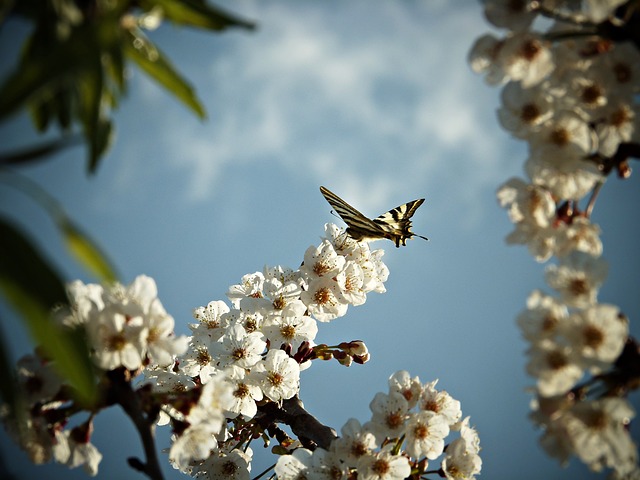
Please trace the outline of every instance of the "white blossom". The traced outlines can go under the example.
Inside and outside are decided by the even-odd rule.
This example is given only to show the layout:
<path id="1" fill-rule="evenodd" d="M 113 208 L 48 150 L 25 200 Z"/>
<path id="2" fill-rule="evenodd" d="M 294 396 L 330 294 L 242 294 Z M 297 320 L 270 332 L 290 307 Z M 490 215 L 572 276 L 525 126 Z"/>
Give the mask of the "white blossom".
<path id="1" fill-rule="evenodd" d="M 392 453 L 393 445 L 387 445 L 379 451 L 363 455 L 358 461 L 357 466 L 358 476 L 358 480 L 403 480 L 408 477 L 411 472 L 411 468 L 408 458 L 402 455 Z"/>
<path id="2" fill-rule="evenodd" d="M 547 295 L 536 289 L 529 297 L 527 301 L 527 309 L 520 313 L 517 318 L 517 322 L 520 327 L 524 337 L 529 341 L 535 343 L 547 338 L 552 338 L 564 331 L 567 327 L 569 314 L 566 306 L 555 298 Z"/>
<path id="3" fill-rule="evenodd" d="M 251 370 L 251 374 L 262 390 L 265 396 L 271 400 L 277 402 L 291 398 L 298 393 L 299 383 L 300 367 L 296 361 L 281 350 L 269 350 L 265 359 L 257 363 Z"/>
<path id="4" fill-rule="evenodd" d="M 527 372 L 537 379 L 537 387 L 540 394 L 547 397 L 564 393 L 575 385 L 583 376 L 584 372 L 576 356 L 570 347 L 558 344 L 548 339 L 546 339 L 531 346 L 527 352 L 529 356 L 529 360 L 527 366 Z"/>
<path id="5" fill-rule="evenodd" d="M 380 443 L 386 438 L 399 438 L 405 433 L 406 421 L 408 417 L 409 407 L 408 403 L 402 394 L 394 392 L 387 394 L 378 392 L 370 404 L 372 415 L 371 421 L 364 425 L 376 436 L 376 440 Z"/>
<path id="6" fill-rule="evenodd" d="M 213 342 L 210 347 L 210 351 L 213 358 L 217 363 L 220 369 L 230 365 L 234 365 L 245 368 L 249 368 L 256 364 L 261 358 L 262 353 L 266 350 L 266 343 L 261 332 L 247 333 L 245 329 L 240 325 L 232 325 L 226 329 L 224 334 L 217 342 Z"/>
<path id="7" fill-rule="evenodd" d="M 460 430 L 460 437 L 449 444 L 441 467 L 447 479 L 456 479 L 472 480 L 481 472 L 482 461 L 478 454 L 480 450 L 479 439 L 476 431 L 472 428 L 468 426 L 469 416 L 463 420 Z"/>
<path id="8" fill-rule="evenodd" d="M 588 307 L 596 302 L 598 290 L 606 277 L 609 265 L 602 259 L 577 251 L 571 254 L 561 259 L 559 265 L 549 265 L 546 270 L 545 275 L 547 283 L 561 294 L 562 299 L 567 305 L 580 308 Z"/>
<path id="9" fill-rule="evenodd" d="M 458 422 L 462 414 L 460 402 L 452 397 L 445 390 L 439 391 L 435 388 L 438 380 L 435 380 L 424 385 L 421 394 L 419 402 L 419 409 L 426 411 L 432 411 L 444 417 L 447 421 L 448 425 L 453 426 Z"/>
<path id="10" fill-rule="evenodd" d="M 312 457 L 312 451 L 302 448 L 298 448 L 290 455 L 283 455 L 278 458 L 274 470 L 277 476 L 278 480 L 300 480 L 306 478 L 306 472 L 311 467 Z"/>
<path id="11" fill-rule="evenodd" d="M 341 430 L 341 436 L 332 442 L 331 447 L 331 451 L 347 465 L 351 467 L 355 467 L 360 457 L 371 452 L 378 447 L 375 436 L 368 428 L 363 427 L 357 419 L 351 418 L 344 425 Z"/>
<path id="12" fill-rule="evenodd" d="M 418 376 L 411 378 L 409 372 L 403 370 L 395 373 L 388 379 L 389 389 L 390 393 L 396 392 L 401 394 L 407 401 L 409 408 L 413 408 L 417 403 L 420 398 L 422 390 L 422 385 Z"/>
<path id="13" fill-rule="evenodd" d="M 443 453 L 444 447 L 444 439 L 449 433 L 450 428 L 446 418 L 431 411 L 426 410 L 410 414 L 406 425 L 405 450 L 412 457 L 418 459 L 424 457 L 433 460 Z"/>
<path id="14" fill-rule="evenodd" d="M 600 373 L 606 368 L 610 367 L 619 356 L 623 349 L 629 333 L 628 321 L 620 312 L 618 308 L 612 305 L 598 304 L 572 314 L 570 318 L 570 325 L 566 332 L 567 337 L 571 340 L 572 347 L 578 352 L 587 367 L 595 374 Z"/>

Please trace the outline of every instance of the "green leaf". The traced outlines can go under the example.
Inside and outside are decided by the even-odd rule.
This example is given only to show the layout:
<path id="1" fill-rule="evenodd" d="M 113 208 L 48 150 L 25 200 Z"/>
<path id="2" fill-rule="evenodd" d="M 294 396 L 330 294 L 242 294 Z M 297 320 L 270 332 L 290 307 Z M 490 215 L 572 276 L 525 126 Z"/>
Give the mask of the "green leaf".
<path id="1" fill-rule="evenodd" d="M 64 240 L 69 251 L 76 259 L 80 263 L 104 283 L 111 283 L 117 281 L 117 275 L 114 268 L 95 242 L 90 237 L 86 235 L 67 218 L 58 220 L 58 225 L 64 237 Z"/>
<path id="2" fill-rule="evenodd" d="M 54 365 L 59 374 L 70 383 L 81 400 L 89 403 L 94 401 L 96 396 L 96 386 L 86 343 L 79 332 L 74 332 L 63 328 L 52 321 L 50 313 L 52 308 L 66 301 L 66 292 L 62 280 L 41 254 L 22 233 L 11 224 L 0 218 L 0 291 L 16 311 L 21 315 L 35 342 L 40 345 L 47 357 L 54 361 Z"/>
<path id="3" fill-rule="evenodd" d="M 164 87 L 184 104 L 197 114 L 202 119 L 206 118 L 206 113 L 193 88 L 175 69 L 164 55 L 154 44 L 139 31 L 131 31 L 129 37 L 129 41 L 125 41 L 126 51 L 127 56 L 131 59 L 146 73 Z"/>
<path id="4" fill-rule="evenodd" d="M 0 165 L 7 166 L 5 165 L 23 164 L 35 161 L 69 147 L 75 146 L 81 143 L 82 139 L 77 136 L 72 136 L 70 137 L 65 137 L 40 144 L 40 145 L 16 152 L 10 153 L 0 154 Z"/>
<path id="5" fill-rule="evenodd" d="M 178 24 L 182 24 L 190 26 L 219 31 L 231 27 L 237 27 L 249 29 L 255 29 L 255 23 L 240 18 L 218 7 L 212 6 L 201 0 L 143 0 L 140 5 L 146 10 L 150 10 L 156 6 L 161 8 L 164 17 Z"/>

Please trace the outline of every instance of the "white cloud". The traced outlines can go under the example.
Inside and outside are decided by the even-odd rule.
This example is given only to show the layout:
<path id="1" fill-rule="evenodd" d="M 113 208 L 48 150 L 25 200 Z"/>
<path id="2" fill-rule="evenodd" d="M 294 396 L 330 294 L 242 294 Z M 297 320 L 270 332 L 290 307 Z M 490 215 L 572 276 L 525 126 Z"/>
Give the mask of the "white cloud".
<path id="1" fill-rule="evenodd" d="M 494 121 L 486 122 L 486 111 L 493 108 L 495 94 L 482 85 L 482 80 L 471 73 L 465 58 L 475 37 L 486 30 L 478 5 L 471 3 L 449 7 L 447 3 L 381 3 L 372 8 L 369 2 L 233 2 L 228 7 L 258 21 L 260 27 L 252 34 L 225 34 L 222 51 L 215 54 L 204 78 L 196 78 L 196 84 L 210 86 L 206 93 L 212 118 L 205 134 L 187 124 L 171 124 L 164 138 L 174 167 L 189 173 L 192 200 L 207 200 L 228 166 L 270 161 L 316 184 L 327 184 L 366 212 L 383 211 L 398 203 L 438 188 L 444 178 L 465 177 L 466 182 L 450 182 L 450 189 L 460 188 L 460 197 L 473 204 L 478 189 L 487 187 L 501 166 L 505 151 L 493 135 L 500 134 Z M 470 168 L 481 170 L 481 174 L 463 172 Z"/>

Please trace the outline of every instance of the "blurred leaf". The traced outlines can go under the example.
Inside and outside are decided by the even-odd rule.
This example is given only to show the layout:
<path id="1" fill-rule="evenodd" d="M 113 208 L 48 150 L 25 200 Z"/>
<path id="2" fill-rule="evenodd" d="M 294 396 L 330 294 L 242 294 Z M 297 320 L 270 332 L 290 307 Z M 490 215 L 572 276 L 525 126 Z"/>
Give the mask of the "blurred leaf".
<path id="1" fill-rule="evenodd" d="M 99 158 L 105 149 L 106 143 L 103 139 L 103 135 L 100 129 L 103 82 L 102 71 L 101 66 L 97 58 L 90 66 L 91 68 L 86 70 L 79 84 L 80 90 L 80 109 L 81 118 L 86 138 L 89 144 L 89 171 L 93 172 L 96 170 Z"/>
<path id="2" fill-rule="evenodd" d="M 22 233 L 1 218 L 0 221 L 0 290 L 7 300 L 22 317 L 36 343 L 40 345 L 48 357 L 53 360 L 58 373 L 73 386 L 82 400 L 89 402 L 95 400 L 96 388 L 90 359 L 85 343 L 78 333 L 61 328 L 52 321 L 50 314 L 53 307 L 67 301 L 65 287 L 59 276 L 39 252 Z"/>
<path id="3" fill-rule="evenodd" d="M 150 10 L 155 6 L 159 6 L 162 10 L 164 17 L 178 24 L 180 24 L 212 30 L 222 30 L 231 27 L 239 27 L 249 29 L 255 29 L 255 24 L 240 18 L 218 7 L 212 6 L 201 0 L 144 0 L 140 2 L 142 7 L 146 10 Z"/>
<path id="4" fill-rule="evenodd" d="M 57 200 L 35 182 L 27 177 L 16 172 L 12 172 L 9 176 L 0 175 L 0 181 L 22 192 L 37 203 L 49 214 L 59 230 L 67 247 L 72 255 L 90 272 L 96 275 L 100 281 L 109 282 L 117 280 L 114 267 L 95 242 L 74 223 Z"/>
<path id="5" fill-rule="evenodd" d="M 91 238 L 87 236 L 67 218 L 58 221 L 58 225 L 63 234 L 66 245 L 72 255 L 86 268 L 94 274 L 97 278 L 106 283 L 111 283 L 117 280 L 117 276 L 113 267 L 106 256 L 101 251 L 97 245 Z"/>
<path id="6" fill-rule="evenodd" d="M 164 87 L 198 115 L 202 119 L 206 117 L 206 113 L 193 88 L 174 68 L 156 46 L 139 31 L 130 31 L 130 41 L 126 43 L 126 53 L 140 68 Z"/>
<path id="7" fill-rule="evenodd" d="M 94 128 L 91 139 L 91 150 L 89 166 L 89 173 L 95 173 L 100 159 L 107 151 L 110 147 L 113 136 L 112 123 L 109 119 L 104 118 L 100 118 L 95 125 Z"/>
<path id="8" fill-rule="evenodd" d="M 8 405 L 13 415 L 20 414 L 24 411 L 21 407 L 23 401 L 20 395 L 20 389 L 16 387 L 17 383 L 17 379 L 15 373 L 15 366 L 11 363 L 11 359 L 8 348 L 6 347 L 7 343 L 1 331 L 0 334 L 0 368 L 3 374 L 0 378 L 0 396 L 4 402 Z M 22 422 L 16 422 L 19 424 Z"/>
<path id="9" fill-rule="evenodd" d="M 40 145 L 17 152 L 0 154 L 0 165 L 6 166 L 7 165 L 28 163 L 40 159 L 45 156 L 50 155 L 60 150 L 81 144 L 82 140 L 79 136 L 71 136 L 46 142 Z"/>

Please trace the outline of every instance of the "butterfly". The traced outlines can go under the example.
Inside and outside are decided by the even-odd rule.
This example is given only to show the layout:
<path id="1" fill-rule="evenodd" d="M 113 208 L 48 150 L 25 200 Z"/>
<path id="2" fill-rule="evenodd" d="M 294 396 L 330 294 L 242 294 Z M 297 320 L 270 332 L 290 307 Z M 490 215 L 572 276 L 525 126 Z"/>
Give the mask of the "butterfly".
<path id="1" fill-rule="evenodd" d="M 397 247 L 406 245 L 406 240 L 416 236 L 428 240 L 428 238 L 411 232 L 411 218 L 419 206 L 423 203 L 425 199 L 418 199 L 399 206 L 385 213 L 374 219 L 369 219 L 338 196 L 321 185 L 320 191 L 328 202 L 347 225 L 346 233 L 356 241 L 370 241 L 385 238 L 394 241 Z"/>

